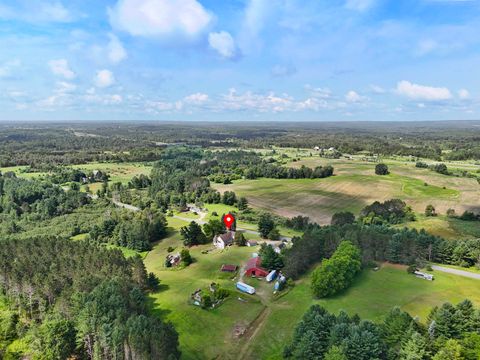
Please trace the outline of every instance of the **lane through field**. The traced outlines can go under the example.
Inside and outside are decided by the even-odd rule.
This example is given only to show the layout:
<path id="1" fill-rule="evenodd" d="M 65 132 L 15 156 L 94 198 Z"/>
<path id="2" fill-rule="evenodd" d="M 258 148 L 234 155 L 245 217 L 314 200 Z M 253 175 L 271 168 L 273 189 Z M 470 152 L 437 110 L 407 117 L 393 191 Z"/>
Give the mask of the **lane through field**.
<path id="1" fill-rule="evenodd" d="M 480 280 L 480 274 L 470 272 L 462 270 L 445 267 L 436 265 L 432 265 L 432 269 L 443 272 L 461 276 L 475 279 Z"/>

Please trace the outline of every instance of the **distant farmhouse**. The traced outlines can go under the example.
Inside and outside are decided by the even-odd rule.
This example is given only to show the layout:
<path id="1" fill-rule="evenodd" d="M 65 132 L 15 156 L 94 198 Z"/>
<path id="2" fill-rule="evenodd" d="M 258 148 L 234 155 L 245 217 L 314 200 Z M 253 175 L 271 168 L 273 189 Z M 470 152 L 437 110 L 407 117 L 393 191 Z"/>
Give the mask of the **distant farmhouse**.
<path id="1" fill-rule="evenodd" d="M 233 245 L 235 238 L 235 232 L 233 231 L 229 231 L 223 234 L 217 235 L 216 235 L 213 240 L 213 245 L 219 249 L 223 249 L 229 246 Z"/>
<path id="2" fill-rule="evenodd" d="M 268 270 L 261 267 L 261 258 L 258 256 L 250 259 L 247 263 L 245 270 L 245 274 L 246 276 L 255 277 L 265 277 L 269 274 Z"/>

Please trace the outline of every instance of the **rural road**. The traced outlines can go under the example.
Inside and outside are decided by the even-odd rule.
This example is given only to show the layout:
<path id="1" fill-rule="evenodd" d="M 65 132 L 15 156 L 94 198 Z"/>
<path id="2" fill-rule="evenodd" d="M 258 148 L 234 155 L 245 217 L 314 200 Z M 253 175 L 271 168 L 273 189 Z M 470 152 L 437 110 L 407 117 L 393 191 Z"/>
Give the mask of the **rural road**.
<path id="1" fill-rule="evenodd" d="M 475 279 L 480 280 L 480 274 L 467 271 L 449 268 L 436 265 L 432 265 L 432 269 L 436 270 L 437 271 L 448 273 L 461 276 Z"/>

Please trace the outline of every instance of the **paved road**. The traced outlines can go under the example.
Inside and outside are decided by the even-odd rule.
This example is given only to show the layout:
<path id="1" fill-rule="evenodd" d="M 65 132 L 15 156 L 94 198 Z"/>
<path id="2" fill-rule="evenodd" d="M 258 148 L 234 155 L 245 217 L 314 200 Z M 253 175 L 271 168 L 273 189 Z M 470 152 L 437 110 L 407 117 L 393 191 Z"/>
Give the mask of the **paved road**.
<path id="1" fill-rule="evenodd" d="M 123 203 L 119 201 L 115 200 L 112 199 L 112 203 L 117 206 L 120 207 L 133 211 L 140 211 L 141 209 L 135 206 L 128 204 Z"/>
<path id="2" fill-rule="evenodd" d="M 432 269 L 443 272 L 448 273 L 449 273 L 461 276 L 475 279 L 480 280 L 480 274 L 467 271 L 449 268 L 436 265 L 432 265 Z"/>

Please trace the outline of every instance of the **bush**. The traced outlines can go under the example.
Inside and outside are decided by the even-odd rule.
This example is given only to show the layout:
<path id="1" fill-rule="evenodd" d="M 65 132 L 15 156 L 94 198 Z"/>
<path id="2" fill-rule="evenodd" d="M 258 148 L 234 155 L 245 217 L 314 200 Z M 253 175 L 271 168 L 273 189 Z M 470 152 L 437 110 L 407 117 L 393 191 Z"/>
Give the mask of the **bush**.
<path id="1" fill-rule="evenodd" d="M 167 250 L 168 253 L 170 253 L 174 251 L 176 249 L 173 247 L 169 246 Z"/>
<path id="2" fill-rule="evenodd" d="M 388 166 L 386 164 L 380 163 L 375 166 L 375 174 L 380 175 L 385 175 L 389 174 Z"/>
<path id="3" fill-rule="evenodd" d="M 431 265 L 427 265 L 426 267 L 426 271 L 431 271 L 429 272 L 433 271 L 433 269 Z"/>
<path id="4" fill-rule="evenodd" d="M 407 273 L 411 274 L 416 273 L 414 272 L 418 270 L 417 269 L 416 265 L 412 264 L 413 265 L 409 265 L 407 269 Z"/>

